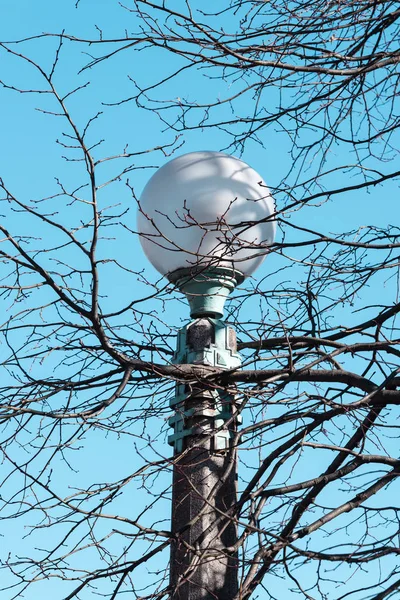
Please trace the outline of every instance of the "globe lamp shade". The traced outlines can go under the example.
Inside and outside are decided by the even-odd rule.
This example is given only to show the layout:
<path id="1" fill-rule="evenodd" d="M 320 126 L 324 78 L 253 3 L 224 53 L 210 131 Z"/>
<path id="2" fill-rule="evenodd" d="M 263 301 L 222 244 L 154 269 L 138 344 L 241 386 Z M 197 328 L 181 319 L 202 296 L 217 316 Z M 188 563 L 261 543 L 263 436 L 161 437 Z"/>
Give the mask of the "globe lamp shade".
<path id="1" fill-rule="evenodd" d="M 242 278 L 251 275 L 264 259 L 268 247 L 274 240 L 276 225 L 273 216 L 275 211 L 274 202 L 261 176 L 241 159 L 219 152 L 204 151 L 185 154 L 170 161 L 156 171 L 145 187 L 139 200 L 138 223 L 141 244 L 148 259 L 159 272 L 174 281 L 174 273 L 184 270 L 195 274 L 203 269 L 214 268 L 238 272 Z"/>

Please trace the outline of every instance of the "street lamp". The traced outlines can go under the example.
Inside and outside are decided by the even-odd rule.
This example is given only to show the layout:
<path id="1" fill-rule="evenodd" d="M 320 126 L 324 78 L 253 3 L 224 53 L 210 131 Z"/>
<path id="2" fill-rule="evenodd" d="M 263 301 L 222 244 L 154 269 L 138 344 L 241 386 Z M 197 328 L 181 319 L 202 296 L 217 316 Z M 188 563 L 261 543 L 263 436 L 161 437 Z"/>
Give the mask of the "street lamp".
<path id="1" fill-rule="evenodd" d="M 235 331 L 222 320 L 225 301 L 234 288 L 259 267 L 275 237 L 274 202 L 260 175 L 240 159 L 218 152 L 205 151 L 189 153 L 173 159 L 157 170 L 145 187 L 139 201 L 138 229 L 143 250 L 154 267 L 180 290 L 188 299 L 192 321 L 180 330 L 173 363 L 204 365 L 222 370 L 239 368 L 241 361 L 237 352 Z M 236 526 L 228 511 L 236 502 L 236 450 L 234 440 L 240 418 L 240 407 L 235 394 L 215 385 L 198 380 L 177 383 L 175 398 L 170 402 L 175 414 L 168 420 L 174 431 L 168 441 L 174 448 L 174 466 L 172 504 L 172 531 L 176 538 L 171 550 L 171 597 L 175 600 L 230 600 L 237 592 Z"/>

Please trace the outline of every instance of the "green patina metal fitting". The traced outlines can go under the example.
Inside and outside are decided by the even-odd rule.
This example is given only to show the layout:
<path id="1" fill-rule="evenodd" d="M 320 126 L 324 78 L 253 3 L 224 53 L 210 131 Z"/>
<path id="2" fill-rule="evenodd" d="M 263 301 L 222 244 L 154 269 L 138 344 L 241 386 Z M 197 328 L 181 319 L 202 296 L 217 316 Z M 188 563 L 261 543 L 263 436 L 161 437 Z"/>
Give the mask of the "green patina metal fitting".
<path id="1" fill-rule="evenodd" d="M 227 393 L 223 390 L 200 387 L 196 385 L 178 383 L 175 395 L 170 401 L 170 405 L 175 411 L 174 415 L 169 419 L 169 425 L 174 428 L 174 433 L 168 437 L 169 444 L 174 446 L 176 452 L 182 452 L 185 437 L 192 435 L 210 435 L 214 430 L 213 441 L 215 451 L 222 451 L 229 448 L 229 441 L 232 435 L 232 428 L 225 427 L 226 423 L 232 421 L 233 411 L 237 412 L 238 402 L 234 395 Z M 195 364 L 216 367 L 224 370 L 235 369 L 241 366 L 241 359 L 236 349 L 236 335 L 234 329 L 219 319 L 204 317 L 192 321 L 179 330 L 177 338 L 177 349 L 173 359 L 174 364 Z M 194 417 L 206 417 L 211 418 L 211 428 L 207 427 L 200 431 L 186 426 L 188 417 Z M 190 403 L 196 403 L 196 394 L 208 399 L 208 408 L 189 408 Z M 242 420 L 241 415 L 236 415 L 235 420 L 238 425 Z"/>
<path id="2" fill-rule="evenodd" d="M 226 324 L 222 319 L 225 301 L 236 285 L 243 280 L 243 276 L 235 270 L 223 267 L 209 267 L 201 270 L 182 269 L 172 274 L 169 278 L 188 299 L 193 320 L 179 330 L 177 338 L 177 347 L 173 360 L 173 364 L 193 364 L 216 367 L 222 370 L 237 369 L 241 364 L 241 359 L 237 351 L 236 334 L 233 328 Z M 229 442 L 233 430 L 224 425 L 232 421 L 233 411 L 237 412 L 238 402 L 235 396 L 218 389 L 207 389 L 206 385 L 177 383 L 175 396 L 169 402 L 175 413 L 169 420 L 169 424 L 174 430 L 167 440 L 179 452 L 183 451 L 185 437 L 192 435 L 209 435 L 213 432 L 213 447 L 218 451 L 229 449 Z M 187 421 L 195 416 L 204 419 L 203 427 L 187 427 Z M 207 407 L 196 407 L 196 395 L 206 401 Z M 241 423 L 241 415 L 235 415 L 235 423 Z"/>
<path id="3" fill-rule="evenodd" d="M 179 330 L 177 338 L 177 348 L 173 360 L 173 364 L 198 364 L 229 369 L 238 368 L 241 364 L 241 358 L 236 349 L 236 334 L 233 328 L 221 320 L 209 317 L 206 317 L 200 320 L 205 323 L 205 329 L 209 323 L 208 339 L 204 342 L 208 345 L 203 345 L 203 340 L 199 339 L 197 345 L 195 339 L 191 340 L 190 332 L 192 328 L 198 328 L 200 319 L 195 319 Z"/>
<path id="4" fill-rule="evenodd" d="M 191 317 L 196 317 L 213 316 L 217 318 L 222 318 L 224 310 L 225 303 L 229 295 L 244 278 L 242 274 L 237 270 L 219 266 L 211 267 L 213 266 L 202 267 L 198 266 L 195 268 L 180 269 L 169 275 L 169 280 L 187 297 L 190 308 Z"/>

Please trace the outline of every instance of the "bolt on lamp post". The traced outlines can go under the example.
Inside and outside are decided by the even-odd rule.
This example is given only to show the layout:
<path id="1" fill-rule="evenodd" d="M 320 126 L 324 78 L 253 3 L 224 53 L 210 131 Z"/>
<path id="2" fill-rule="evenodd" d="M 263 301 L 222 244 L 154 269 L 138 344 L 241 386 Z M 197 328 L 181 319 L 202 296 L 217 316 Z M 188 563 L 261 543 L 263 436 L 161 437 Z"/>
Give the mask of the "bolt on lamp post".
<path id="1" fill-rule="evenodd" d="M 190 153 L 171 160 L 155 173 L 146 185 L 139 202 L 138 229 L 143 250 L 154 267 L 180 290 L 188 299 L 192 321 L 179 331 L 174 363 L 205 365 L 225 370 L 238 368 L 242 363 L 237 352 L 235 331 L 222 320 L 225 301 L 231 292 L 260 265 L 275 235 L 274 204 L 269 192 L 259 175 L 240 159 L 218 152 L 207 151 Z M 234 393 L 207 385 L 199 379 L 189 383 L 177 383 L 175 398 L 170 402 L 175 414 L 168 421 L 174 431 L 168 441 L 174 448 L 174 464 L 172 502 L 172 531 L 176 538 L 171 551 L 170 583 L 172 600 L 230 600 L 238 592 L 238 564 L 234 546 L 237 538 L 236 523 L 226 514 L 236 501 L 236 450 L 233 440 L 240 418 L 240 407 Z"/>

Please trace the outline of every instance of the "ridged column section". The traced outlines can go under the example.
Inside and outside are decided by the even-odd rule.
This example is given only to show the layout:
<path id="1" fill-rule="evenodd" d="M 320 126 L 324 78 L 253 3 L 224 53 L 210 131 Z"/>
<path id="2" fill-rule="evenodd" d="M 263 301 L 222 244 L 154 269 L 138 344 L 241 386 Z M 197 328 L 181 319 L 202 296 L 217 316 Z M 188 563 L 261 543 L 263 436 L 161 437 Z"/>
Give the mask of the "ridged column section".
<path id="1" fill-rule="evenodd" d="M 172 546 L 170 578 L 172 600 L 228 600 L 234 597 L 238 590 L 238 566 L 236 553 L 228 550 L 237 541 L 237 526 L 227 513 L 236 502 L 237 488 L 236 450 L 233 446 L 234 435 L 240 418 L 237 414 L 238 407 L 235 396 L 218 389 L 197 382 L 187 386 L 178 385 L 176 397 L 172 404 L 176 414 L 169 421 L 175 432 L 168 440 L 174 447 L 174 461 L 172 507 L 172 531 L 176 536 Z M 240 358 L 237 353 L 235 331 L 220 320 L 209 318 L 198 318 L 181 330 L 178 339 L 178 347 L 174 362 L 208 365 L 224 369 L 240 366 Z"/>

